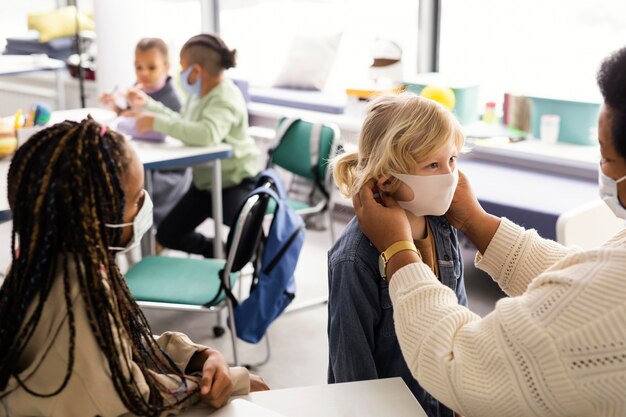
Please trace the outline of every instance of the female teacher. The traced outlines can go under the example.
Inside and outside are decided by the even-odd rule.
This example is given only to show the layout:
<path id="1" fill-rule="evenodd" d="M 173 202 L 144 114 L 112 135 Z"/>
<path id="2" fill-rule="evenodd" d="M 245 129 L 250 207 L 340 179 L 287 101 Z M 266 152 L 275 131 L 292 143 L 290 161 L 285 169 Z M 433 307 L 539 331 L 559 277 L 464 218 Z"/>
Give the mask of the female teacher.
<path id="1" fill-rule="evenodd" d="M 599 248 L 585 251 L 567 248 L 553 241 L 543 239 L 533 230 L 526 230 L 506 219 L 493 216 L 484 211 L 475 197 L 465 176 L 461 175 L 454 199 L 446 216 L 451 224 L 463 232 L 477 247 L 476 265 L 491 275 L 509 296 L 499 301 L 494 311 L 482 319 L 457 303 L 455 293 L 440 283 L 415 251 L 409 249 L 398 252 L 386 262 L 386 274 L 389 278 L 396 330 L 406 361 L 419 383 L 441 402 L 467 417 L 564 416 L 605 417 L 626 415 L 626 228 Z M 626 219 L 626 47 L 616 52 L 602 63 L 597 79 L 604 101 L 599 118 L 599 136 L 601 155 L 599 170 L 600 195 L 617 216 Z M 353 200 L 360 226 L 380 252 L 384 251 L 397 241 L 411 240 L 410 228 L 403 210 L 388 196 L 382 195 L 382 205 L 374 197 L 375 185 L 370 181 Z"/>

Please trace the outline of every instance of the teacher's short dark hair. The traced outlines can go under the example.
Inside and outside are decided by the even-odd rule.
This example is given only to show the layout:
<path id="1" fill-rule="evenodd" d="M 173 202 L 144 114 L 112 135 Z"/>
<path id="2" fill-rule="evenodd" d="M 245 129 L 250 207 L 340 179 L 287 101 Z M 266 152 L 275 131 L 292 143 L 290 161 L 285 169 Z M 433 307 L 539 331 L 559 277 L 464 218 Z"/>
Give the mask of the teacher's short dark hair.
<path id="1" fill-rule="evenodd" d="M 597 82 L 603 97 L 605 104 L 611 109 L 611 132 L 612 140 L 616 150 L 622 157 L 626 159 L 626 46 L 607 57 L 601 64 L 597 74 Z"/>

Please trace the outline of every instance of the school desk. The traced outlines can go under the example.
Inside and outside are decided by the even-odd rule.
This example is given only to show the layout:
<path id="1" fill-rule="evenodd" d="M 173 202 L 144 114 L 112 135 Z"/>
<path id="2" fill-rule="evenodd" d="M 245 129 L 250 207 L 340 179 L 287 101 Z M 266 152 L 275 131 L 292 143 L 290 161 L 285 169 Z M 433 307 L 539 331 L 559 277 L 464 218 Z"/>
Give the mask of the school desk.
<path id="1" fill-rule="evenodd" d="M 48 58 L 47 56 L 31 55 L 0 55 L 0 77 L 5 76 L 21 75 L 26 73 L 52 71 L 55 73 L 56 93 L 57 109 L 65 109 L 65 92 L 63 80 L 63 73 L 66 67 L 65 63 L 60 60 Z"/>
<path id="2" fill-rule="evenodd" d="M 168 137 L 164 143 L 152 143 L 133 140 L 130 142 L 136 150 L 145 170 L 145 188 L 151 192 L 152 170 L 180 168 L 203 165 L 212 165 L 214 191 L 212 195 L 212 210 L 215 224 L 223 224 L 222 201 L 221 159 L 232 157 L 232 146 L 224 144 L 208 147 L 193 147 L 183 145 L 181 141 Z M 65 120 L 81 121 L 89 114 L 98 122 L 107 124 L 114 121 L 115 113 L 108 110 L 96 108 L 87 108 L 52 112 L 51 123 L 55 123 Z M 0 221 L 10 220 L 11 216 L 7 199 L 7 191 L 6 174 L 8 170 L 9 163 L 8 159 L 0 160 Z M 221 227 L 215 227 L 214 249 L 215 257 L 219 258 L 223 257 L 223 232 Z M 152 238 L 150 244 L 153 251 L 154 242 Z"/>
<path id="3" fill-rule="evenodd" d="M 426 417 L 426 414 L 400 377 L 393 378 L 293 388 L 272 390 L 252 393 L 244 396 L 232 397 L 248 400 L 260 406 L 289 417 L 340 417 L 347 416 L 370 417 L 390 416 L 397 417 Z M 212 410 L 198 407 L 179 414 L 180 417 L 206 417 L 212 414 Z M 255 417 L 255 415 L 250 415 L 246 417 Z"/>

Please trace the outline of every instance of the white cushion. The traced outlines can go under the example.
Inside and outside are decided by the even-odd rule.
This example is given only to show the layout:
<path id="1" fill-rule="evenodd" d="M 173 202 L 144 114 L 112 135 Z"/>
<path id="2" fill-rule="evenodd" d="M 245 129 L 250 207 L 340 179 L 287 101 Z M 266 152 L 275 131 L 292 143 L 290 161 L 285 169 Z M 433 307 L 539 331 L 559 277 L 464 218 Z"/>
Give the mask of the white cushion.
<path id="1" fill-rule="evenodd" d="M 294 88 L 312 90 L 323 90 L 334 62 L 337 50 L 341 37 L 341 32 L 337 34 L 310 36 L 298 36 L 294 37 L 285 62 L 273 84 L 274 87 Z"/>

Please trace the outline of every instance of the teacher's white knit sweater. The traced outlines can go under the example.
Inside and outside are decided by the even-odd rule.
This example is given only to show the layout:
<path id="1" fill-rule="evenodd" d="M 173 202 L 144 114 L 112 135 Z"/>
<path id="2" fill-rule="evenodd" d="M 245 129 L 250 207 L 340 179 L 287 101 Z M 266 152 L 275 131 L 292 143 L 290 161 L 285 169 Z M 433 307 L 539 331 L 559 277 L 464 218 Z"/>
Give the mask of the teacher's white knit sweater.
<path id="1" fill-rule="evenodd" d="M 534 230 L 526 230 L 504 219 L 482 258 L 477 254 L 476 265 L 489 273 L 511 297 L 499 300 L 494 311 L 483 318 L 458 305 L 454 292 L 439 283 L 428 267 L 422 264 L 408 265 L 395 273 L 390 284 L 396 330 L 406 362 L 421 385 L 443 403 L 467 417 L 564 416 L 599 417 L 626 416 L 626 228 L 597 250 L 576 251 L 539 237 Z"/>

